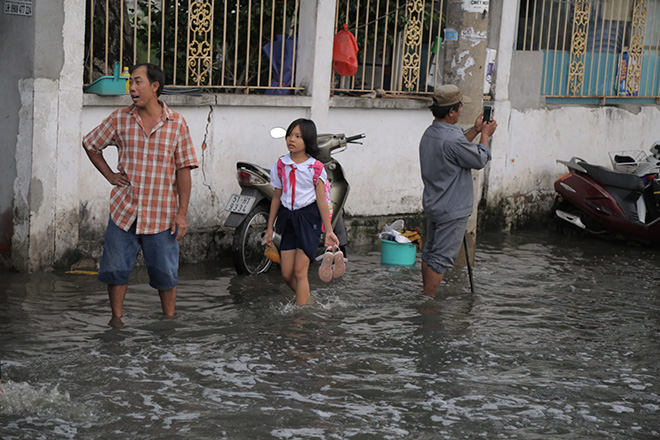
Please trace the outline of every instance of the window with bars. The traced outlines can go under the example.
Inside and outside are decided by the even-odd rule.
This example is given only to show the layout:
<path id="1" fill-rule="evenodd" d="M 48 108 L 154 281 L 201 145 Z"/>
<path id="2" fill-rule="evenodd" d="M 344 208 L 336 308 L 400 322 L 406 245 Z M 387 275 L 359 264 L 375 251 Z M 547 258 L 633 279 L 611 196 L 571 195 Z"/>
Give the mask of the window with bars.
<path id="1" fill-rule="evenodd" d="M 543 64 L 541 94 L 548 98 L 626 98 L 637 99 L 646 98 L 657 99 L 660 95 L 660 0 L 521 0 L 517 39 L 517 50 L 542 52 Z"/>
<path id="2" fill-rule="evenodd" d="M 358 45 L 358 71 L 353 77 L 343 77 L 333 71 L 332 88 L 334 94 L 357 95 L 377 90 L 405 94 L 421 94 L 432 93 L 433 87 L 441 83 L 442 56 L 440 52 L 441 48 L 442 22 L 444 2 L 429 0 L 338 0 L 335 17 L 335 28 L 338 32 L 345 23 L 355 37 Z"/>
<path id="3" fill-rule="evenodd" d="M 194 87 L 217 92 L 286 94 L 296 91 L 293 80 L 295 74 L 296 45 L 300 0 L 87 0 L 88 17 L 85 38 L 85 81 L 90 82 L 101 76 L 111 74 L 115 60 L 128 67 L 140 62 L 152 62 L 163 69 L 169 87 Z"/>
<path id="4" fill-rule="evenodd" d="M 110 75 L 115 61 L 120 61 L 123 66 L 130 66 L 140 62 L 150 62 L 160 66 L 164 71 L 168 87 L 193 87 L 215 92 L 286 94 L 295 92 L 296 56 L 301 0 L 86 0 L 88 16 L 85 37 L 85 82 L 90 83 L 101 76 Z M 440 51 L 441 45 L 443 0 L 338 0 L 335 20 L 337 32 L 345 22 L 356 38 L 359 47 L 357 75 L 343 78 L 334 72 L 331 86 L 334 94 L 364 94 L 380 88 L 387 92 L 423 94 L 432 92 L 433 86 L 440 83 L 442 63 Z"/>

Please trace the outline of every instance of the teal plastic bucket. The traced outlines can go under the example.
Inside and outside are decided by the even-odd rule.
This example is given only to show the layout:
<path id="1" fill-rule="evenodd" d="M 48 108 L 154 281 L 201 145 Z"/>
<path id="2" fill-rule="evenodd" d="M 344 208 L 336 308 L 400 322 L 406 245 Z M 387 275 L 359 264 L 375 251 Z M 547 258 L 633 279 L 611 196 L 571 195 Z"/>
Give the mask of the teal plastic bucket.
<path id="1" fill-rule="evenodd" d="M 83 88 L 83 93 L 92 93 L 100 95 L 124 95 L 126 92 L 126 87 L 128 78 L 121 76 L 121 63 L 115 61 L 114 68 L 114 76 L 103 76 Z"/>
<path id="2" fill-rule="evenodd" d="M 414 266 L 416 257 L 417 247 L 411 243 L 400 243 L 388 240 L 381 239 L 381 263 L 385 265 L 406 266 Z"/>

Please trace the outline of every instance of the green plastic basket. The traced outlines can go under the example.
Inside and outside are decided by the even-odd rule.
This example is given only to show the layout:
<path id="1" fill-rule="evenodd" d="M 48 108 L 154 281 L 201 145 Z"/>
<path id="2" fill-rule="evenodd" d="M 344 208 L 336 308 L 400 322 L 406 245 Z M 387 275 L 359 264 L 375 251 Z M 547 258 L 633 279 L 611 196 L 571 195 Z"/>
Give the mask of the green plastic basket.
<path id="1" fill-rule="evenodd" d="M 414 266 L 415 264 L 417 248 L 413 243 L 400 243 L 388 240 L 381 239 L 381 263 L 385 265 L 400 266 Z"/>
<path id="2" fill-rule="evenodd" d="M 121 76 L 121 65 L 119 62 L 115 62 L 114 67 L 114 76 L 104 76 L 99 78 L 83 88 L 84 93 L 92 93 L 100 95 L 124 95 L 126 91 L 126 81 L 129 79 Z"/>

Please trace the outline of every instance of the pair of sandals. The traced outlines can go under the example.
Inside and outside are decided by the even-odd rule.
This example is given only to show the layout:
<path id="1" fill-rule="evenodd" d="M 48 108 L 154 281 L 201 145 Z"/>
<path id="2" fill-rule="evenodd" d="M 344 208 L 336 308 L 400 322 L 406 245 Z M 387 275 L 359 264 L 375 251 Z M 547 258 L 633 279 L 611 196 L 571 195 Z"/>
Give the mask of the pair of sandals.
<path id="1" fill-rule="evenodd" d="M 339 248 L 333 247 L 328 247 L 322 257 L 322 261 L 319 270 L 319 278 L 325 282 L 329 282 L 334 278 L 339 278 L 345 273 L 346 269 L 344 254 Z"/>

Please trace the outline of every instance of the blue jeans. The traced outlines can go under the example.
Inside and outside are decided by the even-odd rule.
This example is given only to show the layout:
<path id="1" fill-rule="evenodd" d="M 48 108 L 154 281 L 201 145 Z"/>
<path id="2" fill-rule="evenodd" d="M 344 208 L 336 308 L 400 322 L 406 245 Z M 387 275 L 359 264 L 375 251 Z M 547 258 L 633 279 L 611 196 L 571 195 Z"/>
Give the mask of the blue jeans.
<path id="1" fill-rule="evenodd" d="M 179 243 L 175 239 L 177 235 L 172 235 L 170 229 L 156 234 L 136 234 L 136 220 L 128 231 L 121 230 L 110 218 L 106 232 L 104 250 L 97 279 L 109 285 L 128 285 L 129 277 L 141 248 L 147 268 L 150 281 L 150 286 L 158 290 L 168 290 L 177 286 L 178 282 Z"/>

